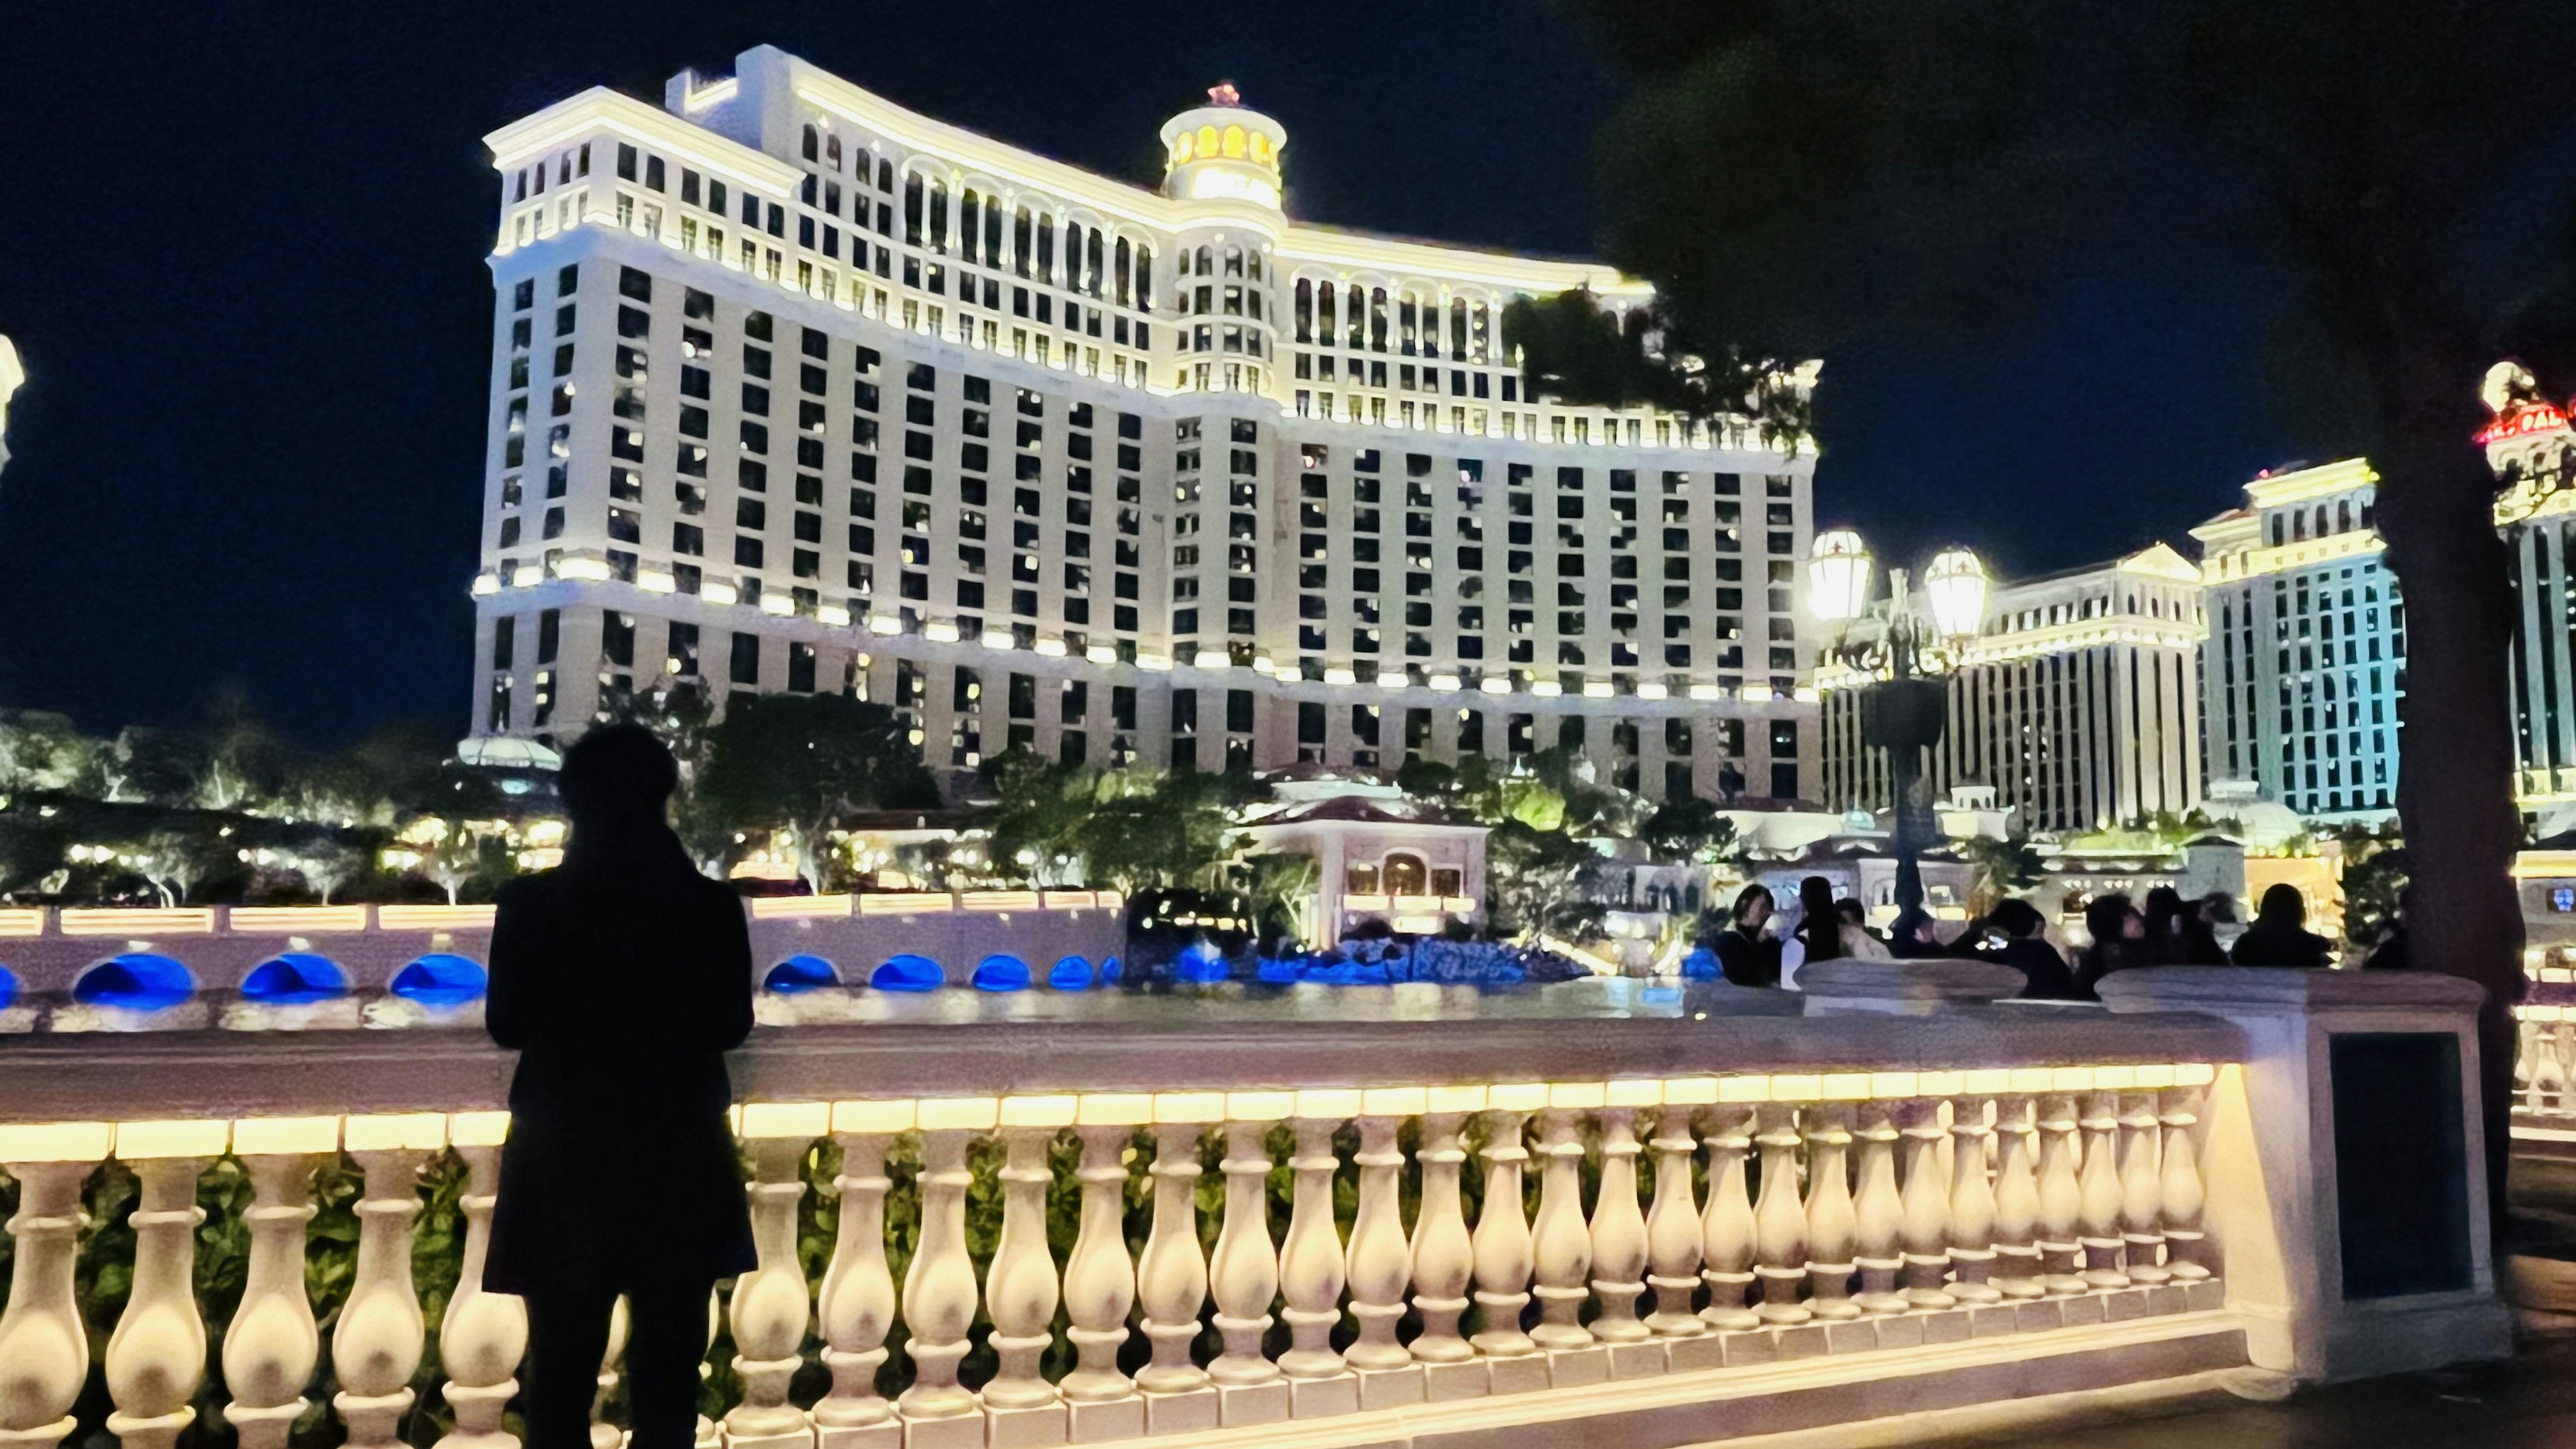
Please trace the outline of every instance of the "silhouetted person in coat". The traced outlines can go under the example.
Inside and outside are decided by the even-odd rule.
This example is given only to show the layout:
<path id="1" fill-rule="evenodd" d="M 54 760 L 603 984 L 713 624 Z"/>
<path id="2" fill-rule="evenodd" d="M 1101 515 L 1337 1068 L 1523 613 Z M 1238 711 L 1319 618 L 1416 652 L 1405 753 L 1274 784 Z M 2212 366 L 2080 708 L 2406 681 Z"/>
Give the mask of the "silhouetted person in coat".
<path id="1" fill-rule="evenodd" d="M 2304 929 L 2305 903 L 2297 888 L 2283 881 L 2270 886 L 2261 898 L 2255 923 L 2237 940 L 2232 951 L 2232 963 L 2241 966 L 2263 966 L 2321 968 L 2330 965 L 2331 942 Z"/>
<path id="2" fill-rule="evenodd" d="M 685 1449 L 691 1442 L 713 1282 L 755 1267 L 743 1180 L 727 1116 L 731 1092 L 721 1053 L 743 1041 L 751 1026 L 751 966 L 744 910 L 735 894 L 696 872 L 664 817 L 677 772 L 670 753 L 642 727 L 615 724 L 590 731 L 567 752 L 558 785 L 573 827 L 562 867 L 513 882 L 501 892 L 492 946 L 487 1022 L 494 1041 L 521 1054 L 511 1091 L 512 1128 L 504 1157 L 484 1286 L 526 1296 L 530 1330 L 528 1386 L 523 1399 L 530 1449 L 587 1449 L 589 1415 L 616 1297 L 630 1299 L 630 1331 L 624 1365 L 634 1449 Z"/>

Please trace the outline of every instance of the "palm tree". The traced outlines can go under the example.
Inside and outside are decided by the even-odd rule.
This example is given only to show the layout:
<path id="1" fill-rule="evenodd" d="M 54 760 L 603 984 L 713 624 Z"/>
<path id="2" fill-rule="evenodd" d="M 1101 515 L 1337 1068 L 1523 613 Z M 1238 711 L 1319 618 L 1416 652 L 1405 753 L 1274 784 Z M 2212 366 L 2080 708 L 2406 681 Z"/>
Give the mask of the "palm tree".
<path id="1" fill-rule="evenodd" d="M 2038 885 L 2044 876 L 2044 860 L 2025 834 L 2006 837 L 1976 837 L 1960 842 L 1957 849 L 1972 868 L 1971 913 L 1980 916 L 1988 913 L 2005 898 Z"/>

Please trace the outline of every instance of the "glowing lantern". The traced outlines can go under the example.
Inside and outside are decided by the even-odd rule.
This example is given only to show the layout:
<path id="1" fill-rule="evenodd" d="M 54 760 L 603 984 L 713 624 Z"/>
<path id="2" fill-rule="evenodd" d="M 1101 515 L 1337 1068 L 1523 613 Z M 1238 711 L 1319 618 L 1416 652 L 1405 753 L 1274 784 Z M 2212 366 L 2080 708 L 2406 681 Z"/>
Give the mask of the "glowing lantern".
<path id="1" fill-rule="evenodd" d="M 1809 567 L 1809 608 L 1818 619 L 1831 623 L 1849 623 L 1866 613 L 1872 561 L 1861 536 L 1851 529 L 1833 529 L 1818 534 L 1814 539 Z"/>
<path id="2" fill-rule="evenodd" d="M 1945 639 L 1968 639 L 1980 633 L 1990 582 L 1981 561 L 1968 549 L 1955 547 L 1938 553 L 1924 573 L 1925 586 L 1935 627 Z"/>

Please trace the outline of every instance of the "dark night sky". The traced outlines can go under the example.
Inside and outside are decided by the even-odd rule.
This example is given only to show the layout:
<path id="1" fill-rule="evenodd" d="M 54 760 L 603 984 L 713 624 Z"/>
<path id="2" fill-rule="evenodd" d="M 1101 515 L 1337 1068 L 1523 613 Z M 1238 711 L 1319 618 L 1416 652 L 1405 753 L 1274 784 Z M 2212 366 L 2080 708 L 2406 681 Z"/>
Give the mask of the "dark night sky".
<path id="1" fill-rule="evenodd" d="M 766 39 L 914 108 L 1113 175 L 1153 182 L 1158 122 L 1223 77 L 1288 126 L 1292 215 L 1354 227 L 1560 255 L 1589 250 L 1588 137 L 1611 95 L 1579 45 L 1523 0 L 1310 3 L 1283 10 L 876 2 L 839 5 L 522 5 L 503 7 L 56 5 L 14 12 L 0 103 L 0 320 L 33 374 L 10 411 L 11 461 L 0 479 L 0 704 L 67 710 L 92 729 L 189 718 L 228 680 L 291 734 L 329 745 L 402 717 L 464 729 L 489 326 L 488 248 L 496 195 L 481 134 L 581 88 L 606 81 L 658 102 L 661 78 L 685 64 L 722 72 L 737 50 Z M 2231 502 L 2240 481 L 2284 452 L 2257 392 L 2262 281 L 2233 259 L 2164 247 L 2089 257 L 2017 335 L 1941 354 L 1877 352 L 1826 361 L 1819 516 L 1858 524 L 1893 555 L 1965 539 L 2009 574 L 2075 565 L 2169 537 Z"/>

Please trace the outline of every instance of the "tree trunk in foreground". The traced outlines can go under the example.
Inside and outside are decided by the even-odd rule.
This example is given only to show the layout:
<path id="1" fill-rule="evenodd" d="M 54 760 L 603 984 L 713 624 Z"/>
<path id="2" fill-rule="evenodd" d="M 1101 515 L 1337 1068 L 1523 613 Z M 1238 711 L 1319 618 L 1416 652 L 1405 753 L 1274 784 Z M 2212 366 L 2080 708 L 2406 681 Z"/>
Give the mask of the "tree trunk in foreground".
<path id="1" fill-rule="evenodd" d="M 2510 635 L 2515 625 L 2508 552 L 2493 523 L 2494 480 L 2471 436 L 2483 418 L 2474 396 L 2476 373 L 2470 356 L 2447 350 L 2415 358 L 2381 394 L 2392 422 L 2389 455 L 2371 460 L 2382 473 L 2377 507 L 2389 564 L 2399 579 L 2404 608 L 2406 676 L 2401 711 L 2399 807 L 2415 892 L 2408 930 L 2416 962 L 2485 986 L 2488 996 L 2480 1017 L 2480 1093 L 2492 1214 L 2503 1215 L 2515 1033 L 2511 1008 L 2523 995 L 2523 921 L 2511 871 L 2523 834 L 2514 791 L 2516 756 L 2510 713 Z"/>

